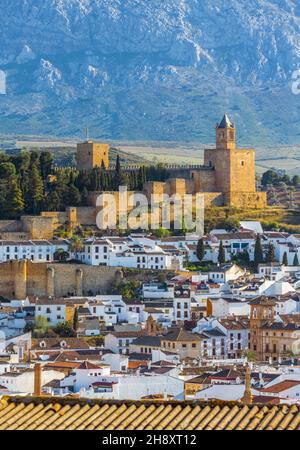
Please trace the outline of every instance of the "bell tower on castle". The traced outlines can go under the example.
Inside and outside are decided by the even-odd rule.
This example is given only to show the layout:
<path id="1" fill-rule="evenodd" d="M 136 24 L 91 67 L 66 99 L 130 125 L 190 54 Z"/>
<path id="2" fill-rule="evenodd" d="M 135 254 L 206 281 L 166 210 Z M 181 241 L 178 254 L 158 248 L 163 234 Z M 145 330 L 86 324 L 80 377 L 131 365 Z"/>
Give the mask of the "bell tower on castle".
<path id="1" fill-rule="evenodd" d="M 236 141 L 236 128 L 234 122 L 233 123 L 225 113 L 220 123 L 216 125 L 216 147 L 213 149 L 206 149 L 204 155 L 204 160 L 205 166 L 210 167 L 214 170 L 215 178 L 215 186 L 216 192 L 221 192 L 224 197 L 224 201 L 225 205 L 245 207 L 249 205 L 256 208 L 258 204 L 266 205 L 266 194 L 256 193 L 255 170 L 255 152 L 253 149 L 237 148 Z"/>
<path id="2" fill-rule="evenodd" d="M 220 124 L 217 124 L 216 129 L 216 149 L 227 150 L 236 149 L 236 130 L 235 125 L 234 123 L 230 121 L 229 117 L 225 114 Z"/>

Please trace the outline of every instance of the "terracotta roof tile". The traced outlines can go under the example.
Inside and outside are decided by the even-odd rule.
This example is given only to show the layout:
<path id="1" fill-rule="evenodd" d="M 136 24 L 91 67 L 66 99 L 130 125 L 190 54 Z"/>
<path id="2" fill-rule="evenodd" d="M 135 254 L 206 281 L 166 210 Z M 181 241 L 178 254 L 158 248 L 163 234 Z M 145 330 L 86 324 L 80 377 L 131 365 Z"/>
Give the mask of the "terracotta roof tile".
<path id="1" fill-rule="evenodd" d="M 293 430 L 300 429 L 300 405 L 277 405 L 264 403 L 260 404 L 244 405 L 238 402 L 224 402 L 220 401 L 204 402 L 182 402 L 158 400 L 146 400 L 135 402 L 100 400 L 49 397 L 45 398 L 19 397 L 3 397 L 0 401 L 0 430 L 142 430 L 146 429 L 159 430 L 275 430 Z"/>

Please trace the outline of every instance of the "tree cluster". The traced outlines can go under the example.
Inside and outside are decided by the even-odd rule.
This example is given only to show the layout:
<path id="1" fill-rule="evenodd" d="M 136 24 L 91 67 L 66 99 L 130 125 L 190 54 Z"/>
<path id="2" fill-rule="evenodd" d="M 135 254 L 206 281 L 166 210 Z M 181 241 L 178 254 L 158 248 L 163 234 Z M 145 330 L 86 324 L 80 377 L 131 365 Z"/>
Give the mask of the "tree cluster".
<path id="1" fill-rule="evenodd" d="M 0 220 L 10 220 L 17 219 L 22 215 L 37 215 L 42 211 L 64 211 L 67 206 L 88 206 L 88 195 L 90 191 L 113 191 L 118 190 L 120 186 L 127 186 L 127 190 L 141 190 L 146 181 L 165 181 L 168 177 L 167 171 L 162 165 L 152 166 L 142 166 L 137 170 L 122 170 L 120 158 L 117 157 L 115 170 L 106 170 L 104 166 L 88 171 L 77 171 L 71 168 L 61 168 L 54 171 L 53 162 L 53 157 L 50 152 L 22 151 L 17 155 L 10 156 L 0 152 Z"/>
<path id="2" fill-rule="evenodd" d="M 263 186 L 267 186 L 269 185 L 274 186 L 278 186 L 282 183 L 283 183 L 289 186 L 293 186 L 295 187 L 300 186 L 300 177 L 297 175 L 293 176 L 292 178 L 288 175 L 286 175 L 280 176 L 276 171 L 272 170 L 268 170 L 263 174 L 261 182 Z"/>

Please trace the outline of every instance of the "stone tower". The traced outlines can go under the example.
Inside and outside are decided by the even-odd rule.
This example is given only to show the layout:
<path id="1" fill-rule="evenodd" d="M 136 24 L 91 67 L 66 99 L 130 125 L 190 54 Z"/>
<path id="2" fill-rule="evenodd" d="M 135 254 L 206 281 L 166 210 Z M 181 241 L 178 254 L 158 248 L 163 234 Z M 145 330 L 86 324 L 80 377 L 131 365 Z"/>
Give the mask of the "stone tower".
<path id="1" fill-rule="evenodd" d="M 87 142 L 77 144 L 77 149 L 76 158 L 77 168 L 80 170 L 90 170 L 97 167 L 99 168 L 103 165 L 107 169 L 109 165 L 109 144 L 101 143 L 96 143 L 92 141 L 85 141 Z"/>
<path id="2" fill-rule="evenodd" d="M 267 322 L 273 322 L 275 315 L 275 303 L 273 299 L 266 297 L 262 296 L 257 298 L 256 298 L 250 302 L 250 350 L 254 352 L 258 361 L 262 361 L 264 354 L 264 346 L 262 329 L 262 325 Z"/>
<path id="3" fill-rule="evenodd" d="M 235 123 L 231 122 L 227 115 L 225 114 L 220 124 L 217 124 L 216 129 L 216 149 L 219 150 L 234 150 L 236 147 L 236 134 Z"/>
<path id="4" fill-rule="evenodd" d="M 156 322 L 152 316 L 148 316 L 146 323 L 146 334 L 149 336 L 156 336 L 157 334 L 157 326 Z"/>
<path id="5" fill-rule="evenodd" d="M 241 207 L 262 207 L 266 206 L 266 193 L 256 192 L 255 169 L 255 151 L 252 149 L 238 149 L 236 146 L 236 130 L 235 125 L 226 114 L 216 127 L 216 149 L 205 149 L 204 160 L 205 166 L 213 168 L 215 175 L 215 190 L 223 194 L 225 205 Z"/>

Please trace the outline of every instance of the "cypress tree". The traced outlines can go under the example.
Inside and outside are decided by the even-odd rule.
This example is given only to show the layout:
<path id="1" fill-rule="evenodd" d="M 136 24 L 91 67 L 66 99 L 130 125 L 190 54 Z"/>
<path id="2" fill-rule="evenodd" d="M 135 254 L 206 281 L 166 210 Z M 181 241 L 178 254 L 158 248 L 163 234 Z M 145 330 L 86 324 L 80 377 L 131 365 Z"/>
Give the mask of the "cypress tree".
<path id="1" fill-rule="evenodd" d="M 88 191 L 86 187 L 84 187 L 81 194 L 81 205 L 84 206 L 88 206 Z"/>
<path id="2" fill-rule="evenodd" d="M 196 250 L 196 255 L 200 262 L 202 261 L 205 255 L 205 250 L 204 243 L 203 239 L 199 239 Z"/>
<path id="3" fill-rule="evenodd" d="M 35 214 L 39 214 L 41 209 L 44 198 L 44 187 L 43 182 L 38 165 L 39 164 L 35 163 L 31 167 L 30 174 L 28 182 L 29 184 L 27 188 L 26 209 L 29 212 Z"/>
<path id="4" fill-rule="evenodd" d="M 40 166 L 42 178 L 45 180 L 52 171 L 53 167 L 53 156 L 50 152 L 46 151 L 42 152 L 39 159 L 40 159 Z"/>
<path id="5" fill-rule="evenodd" d="M 45 209 L 48 211 L 59 211 L 61 208 L 61 200 L 59 194 L 56 189 L 54 190 L 52 190 L 47 196 L 45 203 Z"/>
<path id="6" fill-rule="evenodd" d="M 256 271 L 257 269 L 259 264 L 264 262 L 263 253 L 260 236 L 258 235 L 256 240 L 254 254 L 254 264 Z"/>
<path id="7" fill-rule="evenodd" d="M 68 205 L 71 206 L 77 206 L 80 204 L 81 200 L 81 196 L 79 190 L 74 186 L 76 185 L 72 184 L 68 187 Z"/>
<path id="8" fill-rule="evenodd" d="M 266 261 L 269 263 L 275 262 L 275 251 L 274 247 L 272 243 L 271 242 L 268 246 L 267 254 L 266 257 Z"/>
<path id="9" fill-rule="evenodd" d="M 293 265 L 294 266 L 299 266 L 299 263 L 298 254 L 296 253 L 294 258 Z"/>
<path id="10" fill-rule="evenodd" d="M 73 319 L 73 330 L 76 332 L 78 329 L 79 323 L 78 312 L 78 308 L 75 308 Z"/>
<path id="11" fill-rule="evenodd" d="M 19 217 L 23 212 L 24 208 L 24 202 L 21 189 L 20 188 L 15 177 L 10 182 L 7 194 L 5 203 L 6 209 L 5 216 L 9 219 L 15 219 Z"/>
<path id="12" fill-rule="evenodd" d="M 120 158 L 118 154 L 117 156 L 115 172 L 115 176 L 112 185 L 113 183 L 113 190 L 118 191 L 120 186 L 128 185 L 127 184 L 127 179 L 126 174 L 123 173 L 121 166 Z"/>
<path id="13" fill-rule="evenodd" d="M 288 266 L 288 259 L 287 252 L 284 252 L 282 262 L 283 265 Z"/>
<path id="14" fill-rule="evenodd" d="M 225 250 L 223 244 L 223 243 L 224 242 L 220 241 L 219 249 L 218 260 L 219 264 L 224 264 L 226 259 L 225 258 Z"/>

